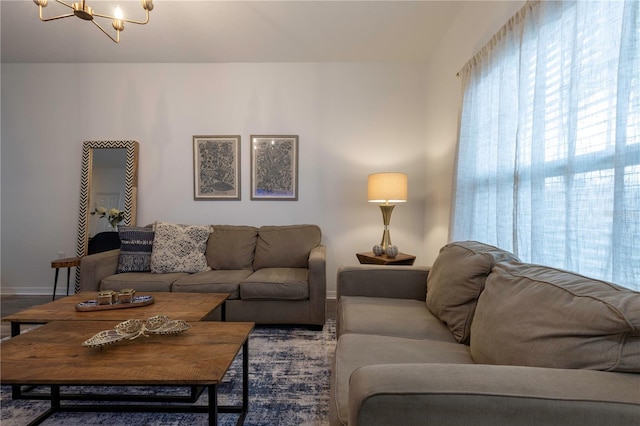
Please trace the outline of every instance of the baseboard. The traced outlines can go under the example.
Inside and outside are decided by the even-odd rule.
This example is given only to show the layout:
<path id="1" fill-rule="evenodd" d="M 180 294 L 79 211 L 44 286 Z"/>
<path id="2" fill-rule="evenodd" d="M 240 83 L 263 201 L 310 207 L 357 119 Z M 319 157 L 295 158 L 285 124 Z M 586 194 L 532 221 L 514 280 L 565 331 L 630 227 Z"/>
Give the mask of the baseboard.
<path id="1" fill-rule="evenodd" d="M 46 287 L 22 287 L 18 288 L 8 287 L 4 287 L 0 289 L 0 296 L 42 296 L 47 295 L 51 296 L 53 289 L 51 285 Z M 61 296 L 66 295 L 66 283 L 62 290 L 59 285 L 55 295 Z M 70 291 L 70 295 L 74 290 L 71 286 Z"/>

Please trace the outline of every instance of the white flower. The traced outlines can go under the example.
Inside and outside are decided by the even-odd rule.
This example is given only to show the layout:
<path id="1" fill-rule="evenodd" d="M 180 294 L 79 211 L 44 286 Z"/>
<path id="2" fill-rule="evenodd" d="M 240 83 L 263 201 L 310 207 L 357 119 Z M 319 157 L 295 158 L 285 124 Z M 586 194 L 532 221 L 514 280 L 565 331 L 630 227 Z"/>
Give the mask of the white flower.
<path id="1" fill-rule="evenodd" d="M 98 214 L 99 218 L 103 218 L 107 217 L 107 219 L 112 227 L 112 228 L 116 228 L 118 224 L 124 220 L 125 213 L 115 208 L 111 208 L 107 213 L 107 209 L 103 207 L 96 207 L 93 212 L 89 214 L 94 215 Z"/>

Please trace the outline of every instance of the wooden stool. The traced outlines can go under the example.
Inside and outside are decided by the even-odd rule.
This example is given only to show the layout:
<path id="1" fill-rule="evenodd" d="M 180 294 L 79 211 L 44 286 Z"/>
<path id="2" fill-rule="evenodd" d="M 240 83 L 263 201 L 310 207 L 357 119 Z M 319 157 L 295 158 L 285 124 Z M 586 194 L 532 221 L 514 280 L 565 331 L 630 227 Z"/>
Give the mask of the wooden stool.
<path id="1" fill-rule="evenodd" d="M 76 267 L 80 265 L 81 257 L 71 257 L 69 258 L 64 258 L 55 260 L 51 262 L 51 267 L 56 269 L 54 282 L 53 295 L 52 300 L 55 300 L 57 283 L 58 280 L 59 268 L 67 267 L 67 296 L 69 295 L 70 273 L 71 267 Z"/>

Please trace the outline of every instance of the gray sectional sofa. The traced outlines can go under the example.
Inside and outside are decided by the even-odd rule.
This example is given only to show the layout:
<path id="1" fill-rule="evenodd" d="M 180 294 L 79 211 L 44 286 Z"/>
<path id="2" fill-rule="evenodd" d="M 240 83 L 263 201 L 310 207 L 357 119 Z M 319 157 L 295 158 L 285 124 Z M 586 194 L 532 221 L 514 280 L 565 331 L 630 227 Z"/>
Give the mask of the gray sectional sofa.
<path id="1" fill-rule="evenodd" d="M 380 266 L 371 265 L 343 266 L 338 271 L 337 333 L 338 339 L 331 375 L 330 425 L 472 425 L 476 426 L 515 425 L 640 425 L 640 294 L 619 286 L 553 268 L 521 263 L 512 253 L 477 242 L 454 242 L 443 247 L 432 267 Z"/>
<path id="2" fill-rule="evenodd" d="M 261 324 L 299 324 L 322 328 L 326 318 L 326 248 L 321 242 L 321 229 L 315 225 L 263 226 L 259 228 L 250 226 L 213 225 L 202 247 L 206 261 L 206 269 L 196 273 L 180 272 L 154 273 L 150 272 L 117 272 L 122 265 L 121 249 L 90 255 L 82 258 L 80 268 L 80 291 L 118 290 L 132 288 L 139 292 L 218 292 L 231 293 L 226 305 L 226 316 L 228 321 L 251 321 Z"/>

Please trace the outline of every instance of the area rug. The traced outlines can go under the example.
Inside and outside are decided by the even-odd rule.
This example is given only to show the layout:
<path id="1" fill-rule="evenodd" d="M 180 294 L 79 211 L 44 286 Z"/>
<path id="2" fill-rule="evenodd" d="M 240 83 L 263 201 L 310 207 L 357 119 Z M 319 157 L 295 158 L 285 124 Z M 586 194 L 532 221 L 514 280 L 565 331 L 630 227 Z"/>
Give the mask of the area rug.
<path id="1" fill-rule="evenodd" d="M 250 362 L 249 369 L 249 412 L 245 420 L 245 425 L 328 425 L 329 379 L 330 369 L 335 347 L 335 320 L 329 320 L 320 332 L 303 327 L 281 327 L 259 326 L 251 333 L 249 343 Z M 70 413 L 60 412 L 50 417 L 43 424 L 47 426 L 60 425 L 143 425 L 163 426 L 208 424 L 206 414 L 174 413 Z M 10 386 L 1 386 L 0 391 L 0 425 L 5 426 L 24 426 L 45 411 L 50 405 L 47 401 L 33 400 L 12 400 Z M 240 354 L 233 364 L 219 388 L 219 405 L 240 404 L 242 362 Z M 143 388 L 101 387 L 84 388 L 78 387 L 62 387 L 62 392 L 123 392 L 143 394 L 187 394 L 184 389 L 148 387 Z M 219 426 L 236 425 L 238 414 L 219 414 Z M 197 405 L 207 405 L 208 398 L 206 390 L 198 401 Z"/>

